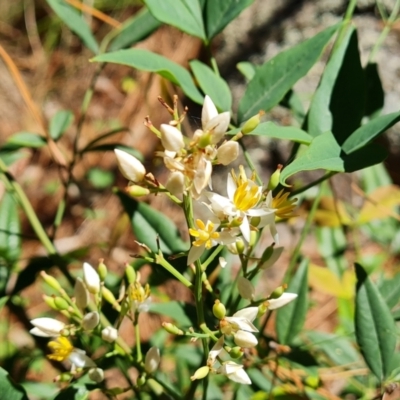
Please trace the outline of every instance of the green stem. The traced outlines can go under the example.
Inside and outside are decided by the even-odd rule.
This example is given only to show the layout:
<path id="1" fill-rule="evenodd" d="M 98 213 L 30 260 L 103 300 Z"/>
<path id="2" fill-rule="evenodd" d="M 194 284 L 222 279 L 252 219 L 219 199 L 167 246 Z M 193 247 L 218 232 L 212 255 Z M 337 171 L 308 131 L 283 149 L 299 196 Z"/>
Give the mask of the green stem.
<path id="1" fill-rule="evenodd" d="M 193 284 L 178 271 L 164 258 L 161 252 L 156 256 L 155 261 L 156 263 L 162 266 L 169 272 L 174 276 L 183 284 L 190 289 L 193 288 Z"/>
<path id="2" fill-rule="evenodd" d="M 373 62 L 378 52 L 384 41 L 388 35 L 393 26 L 393 25 L 396 20 L 397 19 L 400 8 L 400 1 L 398 0 L 397 0 L 391 13 L 387 21 L 385 21 L 385 26 L 375 44 L 370 54 L 368 62 L 370 63 Z"/>
<path id="3" fill-rule="evenodd" d="M 256 179 L 256 180 L 259 185 L 263 185 L 263 183 L 256 170 L 256 168 L 245 146 L 243 142 L 243 140 L 239 140 L 239 143 L 242 149 L 243 154 L 246 161 L 248 165 L 252 172 L 254 172 Z"/>
<path id="4" fill-rule="evenodd" d="M 347 22 L 351 21 L 355 9 L 357 4 L 357 0 L 350 0 L 344 17 L 344 21 Z"/>
<path id="5" fill-rule="evenodd" d="M 208 266 L 223 249 L 224 247 L 224 245 L 218 245 L 211 255 L 208 258 L 202 265 L 202 270 L 205 272 Z"/>
<path id="6" fill-rule="evenodd" d="M 135 314 L 135 320 L 134 324 L 135 328 L 136 350 L 136 358 L 137 356 L 136 362 L 139 363 L 142 361 L 143 357 L 141 349 L 140 331 L 139 320 L 139 314 L 137 311 Z"/>
<path id="7" fill-rule="evenodd" d="M 306 222 L 303 229 L 299 240 L 292 254 L 290 262 L 284 278 L 284 282 L 288 282 L 292 274 L 294 268 L 297 263 L 301 248 L 309 232 L 310 227 L 322 196 L 324 184 L 322 184 L 316 198 L 315 199 L 310 211 L 308 214 Z"/>

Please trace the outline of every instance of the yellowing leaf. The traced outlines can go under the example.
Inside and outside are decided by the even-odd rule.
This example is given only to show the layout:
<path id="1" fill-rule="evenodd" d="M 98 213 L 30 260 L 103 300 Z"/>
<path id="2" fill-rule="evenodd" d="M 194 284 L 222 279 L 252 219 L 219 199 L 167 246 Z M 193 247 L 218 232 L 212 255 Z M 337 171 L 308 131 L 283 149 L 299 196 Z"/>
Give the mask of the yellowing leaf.
<path id="1" fill-rule="evenodd" d="M 315 220 L 320 226 L 331 227 L 338 227 L 344 225 L 351 225 L 352 221 L 345 208 L 344 204 L 340 201 L 336 201 L 331 197 L 322 197 L 319 208 L 315 214 Z"/>
<path id="2" fill-rule="evenodd" d="M 361 224 L 369 222 L 373 220 L 386 218 L 390 216 L 400 220 L 400 215 L 393 210 L 394 207 L 400 205 L 400 188 L 395 185 L 389 185 L 387 186 L 379 187 L 369 194 L 364 204 L 358 217 L 358 223 Z"/>
<path id="3" fill-rule="evenodd" d="M 353 271 L 345 271 L 341 279 L 330 270 L 327 268 L 318 266 L 314 264 L 310 264 L 309 269 L 309 283 L 312 288 L 321 292 L 332 295 L 339 298 L 345 299 L 349 299 L 353 298 L 354 294 L 354 289 L 355 277 Z"/>

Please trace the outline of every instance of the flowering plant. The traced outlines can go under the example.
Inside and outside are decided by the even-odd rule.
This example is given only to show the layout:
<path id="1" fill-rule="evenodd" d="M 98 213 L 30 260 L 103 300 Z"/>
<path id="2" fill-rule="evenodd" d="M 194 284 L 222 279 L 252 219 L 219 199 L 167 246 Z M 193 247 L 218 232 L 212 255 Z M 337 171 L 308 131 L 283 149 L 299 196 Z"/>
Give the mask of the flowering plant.
<path id="1" fill-rule="evenodd" d="M 0 169 L 5 191 L 0 203 L 0 273 L 2 277 L 0 305 L 21 322 L 35 368 L 26 363 L 18 371 L 29 371 L 19 386 L 7 377 L 18 378 L 14 344 L 9 334 L 10 350 L 0 371 L 0 387 L 11 393 L 7 400 L 25 399 L 32 389 L 32 399 L 79 399 L 102 394 L 107 398 L 223 399 L 270 399 L 275 398 L 334 399 L 344 396 L 371 398 L 379 391 L 384 396 L 396 391 L 399 378 L 396 336 L 399 274 L 375 283 L 366 273 L 380 269 L 376 262 L 364 256 L 359 237 L 396 254 L 398 222 L 399 189 L 394 185 L 379 186 L 391 179 L 379 164 L 388 154 L 372 141 L 400 120 L 400 111 L 380 116 L 384 101 L 375 63 L 361 67 L 356 28 L 350 23 L 357 2 L 351 0 L 343 20 L 257 66 L 245 61 L 237 66 L 248 84 L 237 101 L 221 74 L 215 56 L 216 36 L 253 1 L 175 0 L 145 0 L 141 11 L 122 24 L 105 13 L 77 0 L 46 0 L 51 9 L 92 53 L 93 79 L 84 96 L 79 118 L 74 125 L 74 112 L 61 109 L 47 123 L 33 101 L 12 59 L 0 45 L 0 52 L 31 112 L 44 131 L 43 135 L 23 132 L 12 136 L 0 149 Z M 136 112 L 144 123 L 133 127 L 134 146 L 122 145 L 127 136 L 111 143 L 107 139 L 127 129 L 112 129 L 90 140 L 91 124 L 89 105 L 97 101 L 96 92 L 104 89 L 117 103 L 123 94 L 113 91 L 111 70 L 103 69 L 106 63 L 123 65 L 159 75 L 157 101 L 150 86 L 143 91 L 152 112 Z M 49 171 L 57 173 L 62 191 L 53 218 L 45 218 L 39 206 L 37 212 L 13 168 L 28 147 L 32 162 L 50 153 Z M 191 59 L 187 69 L 168 58 L 142 48 L 128 48 L 153 32 L 163 23 L 172 26 L 201 40 L 206 63 Z M 335 197 L 335 190 L 325 184 L 334 174 L 358 172 L 362 188 L 356 190 L 367 203 L 360 208 Z M 318 61 L 326 53 L 326 64 L 309 105 L 294 86 Z M 272 148 L 271 141 L 289 141 L 292 149 L 269 160 L 268 174 L 254 147 L 262 147 L 266 156 Z M 91 227 L 93 241 L 86 245 L 79 233 L 87 220 L 102 219 L 104 225 Z M 126 98 L 142 99 L 135 88 L 142 77 L 122 79 Z M 71 250 L 63 234 L 78 224 L 77 246 Z M 113 26 L 92 32 L 88 17 L 82 19 L 81 12 Z M 28 243 L 34 232 L 43 248 L 34 257 Z M 43 386 L 31 384 L 28 379 L 43 367 Z M 102 153 L 87 174 L 81 174 L 92 153 Z M 400 9 L 398 0 L 386 25 L 392 28 Z M 96 214 L 97 196 L 105 201 L 103 217 Z M 316 330 L 323 314 L 330 332 Z M 276 107 L 286 112 L 279 125 L 273 111 Z M 385 29 L 371 55 L 371 62 L 389 29 Z M 341 388 L 330 391 L 329 380 L 338 380 Z M 322 169 L 325 173 L 316 178 L 304 173 Z M 33 230 L 25 232 L 22 218 L 26 218 Z M 391 232 L 378 239 L 375 232 Z M 30 43 L 41 38 L 30 33 Z M 27 10 L 26 21 L 33 23 Z M 354 268 L 347 261 L 356 260 Z"/>

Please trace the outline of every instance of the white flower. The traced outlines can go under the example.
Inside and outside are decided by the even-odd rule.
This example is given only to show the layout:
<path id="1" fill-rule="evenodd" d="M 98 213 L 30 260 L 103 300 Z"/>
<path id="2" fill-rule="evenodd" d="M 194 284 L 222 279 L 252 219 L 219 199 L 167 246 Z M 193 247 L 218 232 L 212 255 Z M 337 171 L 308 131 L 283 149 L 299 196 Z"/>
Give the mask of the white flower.
<path id="1" fill-rule="evenodd" d="M 240 229 L 245 240 L 248 242 L 250 241 L 250 222 L 253 217 L 257 217 L 258 221 L 257 227 L 263 227 L 274 222 L 275 218 L 274 209 L 270 207 L 270 202 L 268 196 L 273 196 L 269 193 L 267 197 L 266 201 L 262 203 L 262 187 L 257 185 L 253 180 L 248 179 L 244 171 L 243 167 L 240 167 L 240 172 L 238 177 L 234 173 L 228 174 L 227 187 L 228 198 L 212 192 L 205 193 L 210 202 L 209 207 L 212 212 L 222 221 L 228 220 L 230 222 L 234 221 L 240 224 Z"/>
<path id="2" fill-rule="evenodd" d="M 184 193 L 185 189 L 184 176 L 182 172 L 178 171 L 173 171 L 170 175 L 166 184 L 166 189 L 172 194 L 176 196 L 182 195 Z"/>
<path id="3" fill-rule="evenodd" d="M 30 321 L 34 328 L 30 329 L 30 333 L 37 336 L 46 337 L 55 337 L 59 336 L 61 331 L 65 328 L 65 323 L 52 318 L 42 317 L 44 318 L 37 318 Z"/>
<path id="4" fill-rule="evenodd" d="M 292 293 L 284 292 L 281 296 L 275 299 L 268 299 L 268 308 L 269 310 L 273 310 L 277 309 L 286 305 L 298 297 L 298 295 L 294 293 Z"/>
<path id="5" fill-rule="evenodd" d="M 100 278 L 97 272 L 96 271 L 89 263 L 85 262 L 83 265 L 83 269 L 84 281 L 88 290 L 93 294 L 99 293 L 100 289 Z"/>
<path id="6" fill-rule="evenodd" d="M 102 330 L 101 335 L 102 339 L 110 343 L 111 343 L 117 340 L 118 336 L 118 330 L 110 325 Z"/>
<path id="7" fill-rule="evenodd" d="M 217 152 L 217 156 L 218 162 L 225 166 L 236 160 L 239 154 L 239 146 L 238 142 L 234 141 L 229 141 L 224 143 L 218 148 Z"/>
<path id="8" fill-rule="evenodd" d="M 160 126 L 161 136 L 161 141 L 163 146 L 166 150 L 171 151 L 177 153 L 185 147 L 183 136 L 180 130 L 173 126 L 167 124 L 163 124 Z"/>
<path id="9" fill-rule="evenodd" d="M 218 372 L 226 376 L 231 380 L 238 383 L 245 384 L 250 384 L 252 383 L 247 373 L 244 371 L 243 366 L 236 363 L 232 361 L 228 361 L 223 363 L 219 369 Z"/>
<path id="10" fill-rule="evenodd" d="M 258 329 L 254 326 L 252 322 L 254 321 L 258 314 L 258 307 L 249 307 L 238 311 L 230 317 L 225 317 L 221 322 L 221 330 L 224 334 L 228 334 L 236 333 L 238 330 L 242 330 L 250 332 L 258 332 Z"/>
<path id="11" fill-rule="evenodd" d="M 143 165 L 137 158 L 130 154 L 124 151 L 116 149 L 114 151 L 117 158 L 117 162 L 120 170 L 124 177 L 129 180 L 133 182 L 137 183 L 142 181 L 146 173 L 146 171 Z"/>
<path id="12" fill-rule="evenodd" d="M 100 317 L 98 312 L 94 311 L 86 314 L 83 318 L 82 322 L 82 326 L 85 331 L 88 330 L 92 330 L 98 325 L 100 321 Z"/>
<path id="13" fill-rule="evenodd" d="M 145 369 L 147 373 L 154 373 L 157 369 L 159 365 L 160 361 L 160 352 L 158 348 L 154 346 L 150 348 L 146 354 L 145 359 Z"/>
<path id="14" fill-rule="evenodd" d="M 224 341 L 224 336 L 221 336 L 214 345 L 210 351 L 207 360 L 207 365 L 210 367 L 212 367 L 216 361 L 217 358 L 220 354 L 223 349 Z"/>
<path id="15" fill-rule="evenodd" d="M 254 299 L 255 293 L 255 289 L 252 283 L 247 279 L 241 276 L 240 276 L 237 283 L 240 296 L 245 299 L 252 300 Z"/>

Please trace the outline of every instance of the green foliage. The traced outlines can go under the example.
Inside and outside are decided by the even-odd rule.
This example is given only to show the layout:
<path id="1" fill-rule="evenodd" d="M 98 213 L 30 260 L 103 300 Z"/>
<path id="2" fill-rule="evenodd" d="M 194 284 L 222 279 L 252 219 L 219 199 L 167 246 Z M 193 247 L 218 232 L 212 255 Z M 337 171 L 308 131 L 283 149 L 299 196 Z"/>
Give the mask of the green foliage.
<path id="1" fill-rule="evenodd" d="M 29 400 L 25 391 L 21 386 L 14 383 L 10 377 L 7 371 L 0 367 L 0 391 L 3 398 L 9 400 Z"/>

